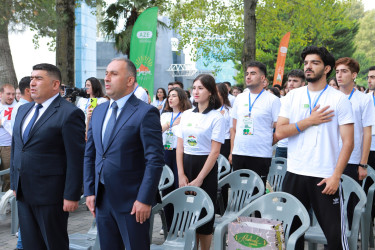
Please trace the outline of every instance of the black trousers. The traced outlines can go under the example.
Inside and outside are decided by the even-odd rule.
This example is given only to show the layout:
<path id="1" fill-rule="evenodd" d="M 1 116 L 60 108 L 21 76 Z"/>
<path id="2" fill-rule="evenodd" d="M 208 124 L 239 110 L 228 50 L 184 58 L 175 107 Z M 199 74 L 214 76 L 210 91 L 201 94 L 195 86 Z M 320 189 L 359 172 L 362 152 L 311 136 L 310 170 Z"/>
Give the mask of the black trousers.
<path id="1" fill-rule="evenodd" d="M 308 211 L 312 208 L 327 240 L 328 245 L 328 249 L 333 250 L 346 249 L 347 245 L 347 240 L 345 234 L 345 222 L 343 213 L 341 208 L 343 205 L 343 201 L 341 191 L 341 184 L 334 195 L 321 194 L 326 185 L 318 186 L 316 185 L 323 179 L 321 178 L 294 174 L 294 173 L 287 172 L 283 184 L 283 191 L 294 195 L 305 207 Z M 296 249 L 304 249 L 304 239 L 301 237 L 297 242 Z M 297 221 L 293 221 L 291 228 L 291 233 L 295 231 L 301 223 Z"/>
<path id="2" fill-rule="evenodd" d="M 237 155 L 232 155 L 233 172 L 234 171 L 241 169 L 248 169 L 253 171 L 257 173 L 261 178 L 264 184 L 264 186 L 266 186 L 267 174 L 268 176 L 270 166 L 271 164 L 271 158 L 266 158 L 256 157 Z"/>
<path id="3" fill-rule="evenodd" d="M 24 249 L 51 250 L 69 250 L 69 241 L 67 231 L 68 219 L 69 213 L 63 211 L 63 204 L 51 205 L 32 205 L 25 201 L 22 196 L 18 201 L 18 211 L 22 238 L 22 242 Z"/>

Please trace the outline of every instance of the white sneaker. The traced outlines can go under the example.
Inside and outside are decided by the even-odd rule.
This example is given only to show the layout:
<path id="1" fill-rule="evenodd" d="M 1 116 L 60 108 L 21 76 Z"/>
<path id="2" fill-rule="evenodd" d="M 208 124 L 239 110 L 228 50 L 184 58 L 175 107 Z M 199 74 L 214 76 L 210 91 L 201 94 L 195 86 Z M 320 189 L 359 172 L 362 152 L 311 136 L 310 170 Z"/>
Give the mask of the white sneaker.
<path id="1" fill-rule="evenodd" d="M 162 228 L 159 233 L 160 235 L 164 235 L 164 230 Z"/>

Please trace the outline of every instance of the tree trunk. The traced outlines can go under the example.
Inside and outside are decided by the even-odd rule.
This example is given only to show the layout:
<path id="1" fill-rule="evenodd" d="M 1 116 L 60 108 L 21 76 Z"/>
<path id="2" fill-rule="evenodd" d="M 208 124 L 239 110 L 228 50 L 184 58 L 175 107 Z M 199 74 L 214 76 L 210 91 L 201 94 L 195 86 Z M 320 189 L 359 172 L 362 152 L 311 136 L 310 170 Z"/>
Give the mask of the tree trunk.
<path id="1" fill-rule="evenodd" d="M 242 61 L 244 72 L 246 72 L 246 65 L 251 61 L 255 60 L 256 56 L 256 19 L 255 12 L 258 0 L 244 0 L 244 45 L 243 52 Z"/>
<path id="2" fill-rule="evenodd" d="M 62 83 L 68 86 L 75 86 L 75 0 L 56 0 L 56 10 L 58 18 L 58 23 L 56 37 L 56 66 L 61 70 L 62 76 Z"/>
<path id="3" fill-rule="evenodd" d="M 9 14 L 9 12 L 5 10 L 5 5 L 3 11 L 2 9 L 0 14 L 2 14 L 4 19 L 0 22 L 0 85 L 7 83 L 13 84 L 16 88 L 18 85 L 17 80 L 14 68 L 11 52 L 9 43 L 8 30 L 9 18 L 8 20 L 7 14 Z"/>

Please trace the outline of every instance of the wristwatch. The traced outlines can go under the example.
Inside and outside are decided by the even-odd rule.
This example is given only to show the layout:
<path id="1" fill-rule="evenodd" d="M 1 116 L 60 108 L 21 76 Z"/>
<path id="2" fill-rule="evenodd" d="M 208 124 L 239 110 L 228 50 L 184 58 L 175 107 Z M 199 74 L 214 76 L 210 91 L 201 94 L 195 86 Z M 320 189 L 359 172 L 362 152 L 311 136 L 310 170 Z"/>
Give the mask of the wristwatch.
<path id="1" fill-rule="evenodd" d="M 358 165 L 363 168 L 366 169 L 367 169 L 368 165 L 366 164 L 361 164 L 359 163 Z"/>

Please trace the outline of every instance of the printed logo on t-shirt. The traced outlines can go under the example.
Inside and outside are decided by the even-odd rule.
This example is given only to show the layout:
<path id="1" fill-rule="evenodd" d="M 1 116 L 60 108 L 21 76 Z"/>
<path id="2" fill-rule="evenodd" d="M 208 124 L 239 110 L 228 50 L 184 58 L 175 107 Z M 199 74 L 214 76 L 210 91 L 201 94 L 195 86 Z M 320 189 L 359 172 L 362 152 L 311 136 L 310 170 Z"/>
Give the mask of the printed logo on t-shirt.
<path id="1" fill-rule="evenodd" d="M 192 123 L 188 123 L 187 126 L 190 127 L 192 126 Z"/>
<path id="2" fill-rule="evenodd" d="M 303 108 L 307 108 L 306 109 L 310 107 L 310 105 L 309 104 L 305 104 L 304 103 Z"/>
<path id="3" fill-rule="evenodd" d="M 187 143 L 191 146 L 193 147 L 197 145 L 197 138 L 195 136 L 191 135 L 192 136 L 188 136 Z"/>

